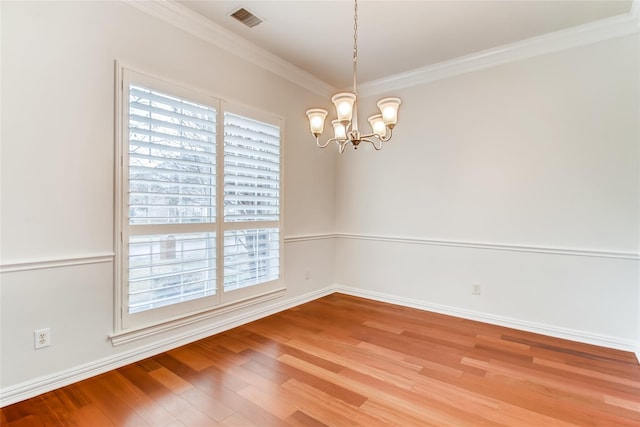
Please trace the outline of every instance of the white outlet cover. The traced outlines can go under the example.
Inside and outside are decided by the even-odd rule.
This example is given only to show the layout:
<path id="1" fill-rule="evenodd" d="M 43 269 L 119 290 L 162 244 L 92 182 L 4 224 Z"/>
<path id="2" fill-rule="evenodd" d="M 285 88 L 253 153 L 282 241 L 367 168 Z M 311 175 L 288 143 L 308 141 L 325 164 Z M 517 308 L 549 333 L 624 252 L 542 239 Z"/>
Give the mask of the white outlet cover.
<path id="1" fill-rule="evenodd" d="M 34 331 L 34 348 L 37 349 L 50 346 L 51 342 L 51 336 L 49 328 L 39 329 Z"/>

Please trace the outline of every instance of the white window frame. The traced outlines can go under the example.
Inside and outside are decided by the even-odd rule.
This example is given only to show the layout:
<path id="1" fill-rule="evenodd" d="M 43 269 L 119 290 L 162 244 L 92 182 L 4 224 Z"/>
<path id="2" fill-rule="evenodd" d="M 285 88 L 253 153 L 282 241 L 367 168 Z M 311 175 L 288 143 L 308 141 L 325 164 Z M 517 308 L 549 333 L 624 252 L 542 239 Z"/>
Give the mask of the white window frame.
<path id="1" fill-rule="evenodd" d="M 277 297 L 284 293 L 283 268 L 283 179 L 284 157 L 283 130 L 284 120 L 278 116 L 236 103 L 224 101 L 202 90 L 173 82 L 139 71 L 116 62 L 116 135 L 115 154 L 116 158 L 115 177 L 115 230 L 114 243 L 116 256 L 114 266 L 115 295 L 114 332 L 111 336 L 114 345 L 134 339 L 137 332 L 142 331 L 141 338 L 153 333 L 221 314 L 231 310 Z M 216 110 L 216 220 L 209 230 L 206 224 L 193 224 L 193 230 L 214 232 L 216 237 L 217 289 L 215 295 L 134 313 L 128 313 L 128 298 L 129 184 L 129 84 L 136 84 L 212 107 Z M 224 222 L 224 116 L 225 112 L 241 115 L 250 119 L 278 126 L 280 130 L 279 216 L 277 221 L 261 222 Z M 277 228 L 279 232 L 279 266 L 278 279 L 230 291 L 224 291 L 224 231 L 263 228 Z"/>

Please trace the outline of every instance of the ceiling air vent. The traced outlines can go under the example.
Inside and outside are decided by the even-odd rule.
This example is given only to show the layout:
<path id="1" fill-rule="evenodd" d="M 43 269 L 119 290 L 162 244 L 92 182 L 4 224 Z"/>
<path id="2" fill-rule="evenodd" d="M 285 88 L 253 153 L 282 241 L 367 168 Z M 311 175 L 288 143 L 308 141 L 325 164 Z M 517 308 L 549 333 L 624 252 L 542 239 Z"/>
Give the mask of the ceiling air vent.
<path id="1" fill-rule="evenodd" d="M 247 10 L 243 8 L 239 8 L 239 9 L 232 13 L 231 16 L 248 27 L 250 28 L 254 27 L 264 21 Z"/>

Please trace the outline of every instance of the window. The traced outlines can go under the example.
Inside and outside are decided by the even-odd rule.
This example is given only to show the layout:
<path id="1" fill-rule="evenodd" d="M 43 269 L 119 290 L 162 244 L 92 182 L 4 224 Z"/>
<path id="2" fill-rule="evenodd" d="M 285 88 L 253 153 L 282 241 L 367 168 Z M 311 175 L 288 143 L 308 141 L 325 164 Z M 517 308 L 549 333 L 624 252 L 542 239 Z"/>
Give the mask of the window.
<path id="1" fill-rule="evenodd" d="M 121 159 L 117 176 L 119 217 L 117 223 L 117 275 L 119 284 L 116 293 L 120 308 L 117 329 L 122 330 L 160 323 L 273 292 L 281 289 L 281 174 L 280 119 L 239 108 L 200 93 L 124 68 L 121 72 L 121 85 L 119 122 L 121 139 L 117 153 Z"/>

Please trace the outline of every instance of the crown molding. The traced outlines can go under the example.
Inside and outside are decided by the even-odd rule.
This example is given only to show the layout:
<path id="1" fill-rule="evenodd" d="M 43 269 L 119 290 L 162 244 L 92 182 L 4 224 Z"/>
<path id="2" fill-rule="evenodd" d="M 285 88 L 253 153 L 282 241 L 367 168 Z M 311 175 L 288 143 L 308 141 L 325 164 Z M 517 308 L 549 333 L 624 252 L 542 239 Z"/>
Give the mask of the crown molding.
<path id="1" fill-rule="evenodd" d="M 337 89 L 313 75 L 297 67 L 264 49 L 240 37 L 176 2 L 172 0 L 139 1 L 133 0 L 122 0 L 126 3 L 152 16 L 168 23 L 192 35 L 229 52 L 243 59 L 269 71 L 291 82 L 322 96 L 329 96 Z"/>
<path id="2" fill-rule="evenodd" d="M 486 50 L 364 83 L 359 85 L 359 96 L 371 96 L 435 81 L 499 65 L 559 51 L 638 33 L 640 29 L 640 0 L 633 0 L 629 13 L 624 14 Z M 321 96 L 329 96 L 336 91 L 335 87 L 258 46 L 214 23 L 173 0 L 138 1 L 134 0 L 122 0 L 126 3 L 144 12 L 267 70 Z"/>
<path id="3" fill-rule="evenodd" d="M 590 23 L 550 33 L 475 53 L 413 70 L 364 83 L 359 86 L 359 95 L 364 96 L 378 95 L 390 91 L 414 86 L 459 75 L 466 73 L 537 56 L 595 43 L 638 33 L 640 29 L 640 0 L 633 0 L 630 12 Z"/>

